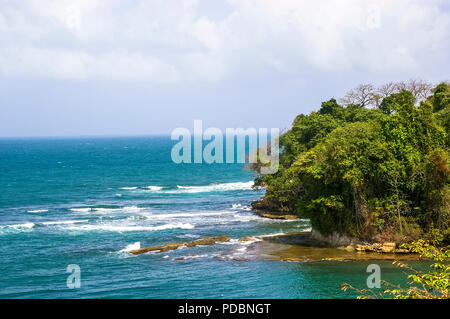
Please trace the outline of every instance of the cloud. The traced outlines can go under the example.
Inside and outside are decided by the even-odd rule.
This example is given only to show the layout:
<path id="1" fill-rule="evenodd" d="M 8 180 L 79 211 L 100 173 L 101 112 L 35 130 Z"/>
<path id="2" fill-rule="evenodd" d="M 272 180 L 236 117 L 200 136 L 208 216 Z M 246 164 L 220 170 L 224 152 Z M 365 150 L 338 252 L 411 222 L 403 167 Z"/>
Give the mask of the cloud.
<path id="1" fill-rule="evenodd" d="M 55 0 L 29 1 L 12 1 L 4 1 L 0 10 L 0 74 L 7 77 L 50 78 L 84 81 L 99 79 L 154 82 L 167 84 L 197 82 L 216 82 L 240 76 L 257 76 L 258 70 L 281 73 L 300 73 L 306 69 L 319 72 L 363 72 L 388 75 L 400 72 L 416 75 L 444 72 L 446 68 L 436 67 L 437 63 L 445 64 L 448 71 L 450 28 L 450 15 L 443 0 L 360 1 L 356 0 L 339 1 L 335 0 L 314 1 L 286 0 L 228 0 L 230 10 L 220 18 L 213 18 L 201 10 L 202 0 L 113 1 L 99 0 L 59 1 Z"/>
<path id="2" fill-rule="evenodd" d="M 123 81 L 138 80 L 154 80 L 161 83 L 174 83 L 179 82 L 180 77 L 175 67 L 157 59 L 157 58 L 139 53 L 123 54 L 118 54 L 114 52 L 110 52 L 99 54 L 94 54 L 84 51 L 57 49 L 45 49 L 29 47 L 22 48 L 16 47 L 8 47 L 0 55 L 0 64 L 3 75 L 9 76 L 32 77 L 42 77 L 60 79 L 87 80 L 88 79 L 119 79 Z"/>

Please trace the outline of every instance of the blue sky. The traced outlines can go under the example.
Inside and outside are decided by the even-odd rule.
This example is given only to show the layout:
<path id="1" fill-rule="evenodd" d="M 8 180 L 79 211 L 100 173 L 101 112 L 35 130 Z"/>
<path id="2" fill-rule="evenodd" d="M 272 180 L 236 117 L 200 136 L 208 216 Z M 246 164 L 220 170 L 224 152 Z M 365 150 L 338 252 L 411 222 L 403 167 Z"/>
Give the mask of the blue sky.
<path id="1" fill-rule="evenodd" d="M 265 0 L 164 0 L 156 1 L 62 0 L 18 1 L 0 0 L 0 136 L 52 136 L 169 134 L 176 127 L 192 128 L 194 119 L 202 119 L 205 127 L 269 127 L 287 128 L 297 114 L 317 109 L 323 100 L 342 97 L 346 91 L 361 83 L 381 84 L 385 82 L 418 78 L 434 82 L 450 79 L 450 20 L 449 1 L 439 0 L 360 0 L 337 1 Z"/>

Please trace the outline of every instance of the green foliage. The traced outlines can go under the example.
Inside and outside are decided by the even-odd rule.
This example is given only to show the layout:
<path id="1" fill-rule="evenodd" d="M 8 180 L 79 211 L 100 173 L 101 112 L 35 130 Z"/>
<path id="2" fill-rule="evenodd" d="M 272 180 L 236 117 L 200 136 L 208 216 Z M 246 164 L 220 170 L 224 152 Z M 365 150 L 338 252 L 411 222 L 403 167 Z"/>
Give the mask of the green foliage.
<path id="1" fill-rule="evenodd" d="M 402 247 L 410 250 L 411 252 L 416 253 L 420 256 L 434 261 L 430 266 L 431 270 L 427 272 L 418 271 L 404 263 L 396 261 L 393 264 L 400 268 L 407 269 L 410 273 L 407 277 L 409 280 L 407 289 L 397 286 L 385 281 L 381 281 L 386 288 L 381 293 L 377 293 L 369 289 L 357 289 L 348 284 L 344 283 L 341 289 L 345 291 L 351 288 L 359 293 L 358 299 L 379 298 L 410 299 L 449 299 L 450 295 L 449 291 L 450 287 L 450 250 L 446 249 L 440 249 L 421 240 L 409 244 L 403 244 Z"/>
<path id="2" fill-rule="evenodd" d="M 434 90 L 434 94 L 431 98 L 431 99 L 433 106 L 434 112 L 438 112 L 450 106 L 450 85 L 447 83 L 440 83 Z"/>
<path id="3" fill-rule="evenodd" d="M 448 138 L 449 88 L 448 84 L 440 84 L 434 91 L 433 95 L 416 107 L 414 95 L 405 90 L 389 95 L 375 108 L 370 109 L 357 105 L 341 106 L 333 99 L 323 103 L 319 111 L 306 115 L 299 115 L 294 121 L 291 129 L 280 136 L 280 169 L 276 174 L 257 177 L 257 183 L 267 185 L 267 192 L 260 205 L 270 210 L 290 211 L 311 219 L 312 226 L 324 234 L 337 232 L 365 239 L 391 239 L 397 241 L 408 241 L 433 232 L 435 237 L 442 237 L 441 242 L 448 242 L 450 213 L 449 160 Z"/>
<path id="4" fill-rule="evenodd" d="M 414 107 L 415 99 L 412 93 L 404 90 L 399 93 L 393 94 L 392 94 L 384 99 L 383 100 L 380 105 L 379 108 L 381 110 L 386 114 L 390 114 L 403 108 L 410 108 L 411 104 Z"/>

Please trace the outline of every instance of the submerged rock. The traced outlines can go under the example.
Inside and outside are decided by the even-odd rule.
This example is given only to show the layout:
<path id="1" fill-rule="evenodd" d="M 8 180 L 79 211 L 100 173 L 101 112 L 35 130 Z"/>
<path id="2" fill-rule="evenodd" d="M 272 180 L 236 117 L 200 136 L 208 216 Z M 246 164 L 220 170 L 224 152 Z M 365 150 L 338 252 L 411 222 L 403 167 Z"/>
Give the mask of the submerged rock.
<path id="1" fill-rule="evenodd" d="M 225 242 L 230 241 L 231 238 L 228 236 L 217 236 L 213 237 L 208 237 L 195 240 L 191 242 L 183 242 L 169 243 L 164 245 L 147 247 L 134 250 L 130 250 L 129 253 L 136 255 L 143 254 L 143 253 L 152 252 L 159 253 L 177 249 L 180 247 L 194 247 L 200 245 L 212 245 L 219 242 Z"/>

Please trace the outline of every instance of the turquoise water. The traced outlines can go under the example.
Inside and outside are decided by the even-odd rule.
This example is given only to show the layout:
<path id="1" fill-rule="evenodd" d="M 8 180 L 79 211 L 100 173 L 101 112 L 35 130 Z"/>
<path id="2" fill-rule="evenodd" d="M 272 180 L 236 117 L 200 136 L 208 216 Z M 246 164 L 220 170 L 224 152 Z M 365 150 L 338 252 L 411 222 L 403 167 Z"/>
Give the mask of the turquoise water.
<path id="1" fill-rule="evenodd" d="M 174 143 L 169 137 L 136 138 L 0 139 L 0 298 L 341 298 L 354 296 L 340 290 L 341 283 L 346 282 L 359 287 L 365 287 L 367 275 L 366 268 L 371 262 L 324 262 L 302 263 L 255 260 L 234 262 L 233 257 L 245 256 L 245 245 L 236 241 L 242 236 L 271 234 L 309 229 L 308 221 L 279 221 L 264 219 L 253 215 L 249 208 L 250 202 L 262 196 L 264 191 L 253 191 L 251 187 L 252 173 L 243 169 L 242 164 L 173 164 L 170 157 L 170 150 Z M 233 239 L 230 243 L 180 249 L 166 253 L 132 256 L 126 251 L 132 248 L 149 246 L 216 235 L 228 235 Z M 81 270 L 81 288 L 69 289 L 66 284 L 68 264 L 77 264 Z M 381 267 L 383 280 L 400 282 L 401 272 L 388 262 L 377 262 Z"/>

